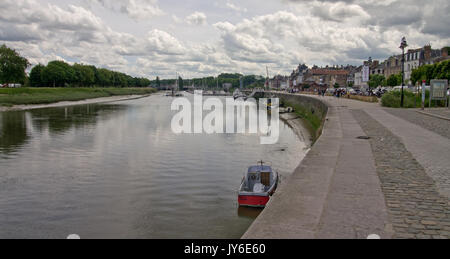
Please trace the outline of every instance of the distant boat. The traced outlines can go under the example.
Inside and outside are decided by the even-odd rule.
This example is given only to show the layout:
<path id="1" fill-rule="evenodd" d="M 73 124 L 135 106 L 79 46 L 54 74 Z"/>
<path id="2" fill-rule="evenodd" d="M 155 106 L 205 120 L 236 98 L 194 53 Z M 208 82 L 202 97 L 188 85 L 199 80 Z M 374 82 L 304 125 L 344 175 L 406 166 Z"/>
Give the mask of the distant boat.
<path id="1" fill-rule="evenodd" d="M 264 162 L 260 161 L 258 165 L 249 167 L 248 171 L 245 175 L 242 181 L 239 191 L 238 200 L 239 206 L 252 207 L 265 207 L 268 202 L 269 202 L 270 198 L 275 192 L 278 185 L 278 181 L 279 177 L 278 173 L 273 171 L 271 166 L 264 165 Z"/>
<path id="2" fill-rule="evenodd" d="M 233 97 L 236 101 L 236 99 L 243 98 L 245 100 L 246 100 L 249 98 L 238 89 L 236 89 L 233 94 Z"/>

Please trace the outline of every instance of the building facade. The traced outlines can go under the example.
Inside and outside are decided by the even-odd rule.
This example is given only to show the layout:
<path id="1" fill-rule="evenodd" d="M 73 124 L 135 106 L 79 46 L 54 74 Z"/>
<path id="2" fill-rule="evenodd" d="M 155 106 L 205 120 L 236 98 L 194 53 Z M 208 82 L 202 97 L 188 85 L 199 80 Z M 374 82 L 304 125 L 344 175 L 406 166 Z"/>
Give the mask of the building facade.
<path id="1" fill-rule="evenodd" d="M 387 59 L 385 63 L 385 65 L 384 74 L 385 78 L 389 78 L 392 75 L 398 74 L 402 72 L 402 68 L 401 59 L 402 59 L 401 55 L 395 55 L 397 56 L 392 56 Z"/>
<path id="2" fill-rule="evenodd" d="M 346 87 L 347 83 L 348 77 L 350 73 L 348 70 L 340 69 L 318 68 L 312 69 L 307 70 L 304 76 L 305 80 L 305 83 L 314 83 L 318 85 L 323 85 L 329 88 L 333 88 L 337 83 L 341 87 Z"/>
<path id="3" fill-rule="evenodd" d="M 308 66 L 307 66 L 304 64 L 299 64 L 299 65 L 291 74 L 289 78 L 289 87 L 292 88 L 297 88 L 303 84 L 304 82 L 304 72 L 308 70 Z"/>

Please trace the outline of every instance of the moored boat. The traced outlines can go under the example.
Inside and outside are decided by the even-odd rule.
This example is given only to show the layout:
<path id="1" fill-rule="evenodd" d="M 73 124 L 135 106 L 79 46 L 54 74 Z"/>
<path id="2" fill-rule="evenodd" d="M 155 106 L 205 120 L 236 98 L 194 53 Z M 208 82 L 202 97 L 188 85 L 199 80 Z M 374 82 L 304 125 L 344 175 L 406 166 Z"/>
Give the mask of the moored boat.
<path id="1" fill-rule="evenodd" d="M 278 183 L 278 173 L 274 171 L 271 166 L 264 165 L 264 162 L 260 161 L 258 165 L 249 167 L 248 171 L 245 175 L 242 181 L 239 191 L 238 200 L 239 206 L 256 207 L 265 207 L 269 201 L 271 196 L 275 193 Z"/>

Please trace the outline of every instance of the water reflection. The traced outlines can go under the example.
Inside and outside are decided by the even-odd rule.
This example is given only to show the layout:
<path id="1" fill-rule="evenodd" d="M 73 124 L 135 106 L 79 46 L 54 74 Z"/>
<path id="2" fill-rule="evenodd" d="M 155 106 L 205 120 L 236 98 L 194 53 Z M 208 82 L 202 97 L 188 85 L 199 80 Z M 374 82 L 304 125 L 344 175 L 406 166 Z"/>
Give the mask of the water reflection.
<path id="1" fill-rule="evenodd" d="M 20 147 L 26 143 L 29 138 L 27 130 L 27 126 L 26 117 L 25 113 L 21 112 L 5 112 L 0 114 L 0 153 L 9 153 L 13 152 Z"/>
<path id="2" fill-rule="evenodd" d="M 91 105 L 74 106 L 58 108 L 44 109 L 39 109 L 27 111 L 22 111 L 6 112 L 0 113 L 0 153 L 8 154 L 13 153 L 27 143 L 27 140 L 34 134 L 41 134 L 47 132 L 51 135 L 62 135 L 74 129 L 88 128 L 97 124 L 98 120 L 107 120 L 113 116 L 119 116 L 125 112 L 127 106 L 119 104 L 109 105 L 89 104 Z"/>
<path id="3" fill-rule="evenodd" d="M 42 132 L 48 130 L 52 134 L 62 134 L 74 128 L 81 128 L 96 124 L 98 119 L 106 120 L 112 116 L 117 116 L 124 112 L 127 106 L 121 105 L 109 105 L 89 104 L 91 105 L 74 106 L 58 108 L 32 110 L 27 112 L 31 115 L 33 129 Z"/>
<path id="4" fill-rule="evenodd" d="M 253 219 L 255 219 L 260 215 L 263 210 L 262 208 L 241 207 L 240 207 L 238 209 L 238 216 L 241 217 Z"/>

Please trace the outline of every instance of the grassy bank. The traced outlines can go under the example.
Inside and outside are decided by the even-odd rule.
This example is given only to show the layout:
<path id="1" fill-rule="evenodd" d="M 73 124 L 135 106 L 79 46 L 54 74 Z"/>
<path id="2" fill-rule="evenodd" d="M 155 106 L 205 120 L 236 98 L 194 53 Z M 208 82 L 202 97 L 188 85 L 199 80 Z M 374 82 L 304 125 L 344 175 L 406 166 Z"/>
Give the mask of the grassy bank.
<path id="1" fill-rule="evenodd" d="M 283 100 L 282 102 L 286 107 L 290 107 L 294 108 L 296 114 L 303 119 L 306 123 L 308 127 L 307 127 L 310 132 L 315 141 L 318 137 L 318 132 L 322 125 L 322 121 L 320 117 L 315 114 L 313 114 L 310 110 L 299 104 L 290 103 Z"/>
<path id="2" fill-rule="evenodd" d="M 396 108 L 400 108 L 401 104 L 401 91 L 392 91 L 383 95 L 382 100 L 382 106 L 387 107 Z M 421 94 L 417 95 L 409 91 L 404 91 L 404 108 L 421 108 L 422 96 Z M 445 107 L 445 101 L 433 101 L 432 107 Z M 425 107 L 429 107 L 429 101 L 430 91 L 426 91 Z"/>
<path id="3" fill-rule="evenodd" d="M 124 95 L 142 95 L 154 93 L 155 89 L 145 88 L 10 88 L 6 89 L 0 89 L 0 105 L 3 106 L 24 105 L 39 104 L 45 104 L 54 103 L 62 101 L 78 101 L 88 99 Z"/>

